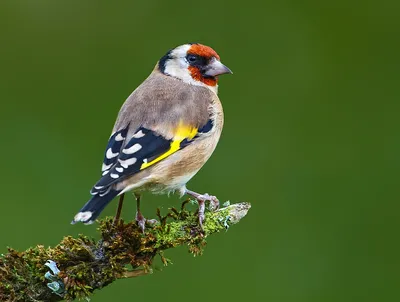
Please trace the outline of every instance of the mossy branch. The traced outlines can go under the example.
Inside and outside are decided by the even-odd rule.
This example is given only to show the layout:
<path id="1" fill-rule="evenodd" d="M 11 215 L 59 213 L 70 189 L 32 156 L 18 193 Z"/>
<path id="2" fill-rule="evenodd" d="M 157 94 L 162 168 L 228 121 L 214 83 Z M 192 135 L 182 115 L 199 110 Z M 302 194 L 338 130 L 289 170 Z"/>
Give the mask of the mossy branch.
<path id="1" fill-rule="evenodd" d="M 207 212 L 203 232 L 199 227 L 196 213 L 185 210 L 185 202 L 180 210 L 171 209 L 167 215 L 162 217 L 159 210 L 157 212 L 160 223 L 147 228 L 144 235 L 134 222 L 125 223 L 121 221 L 114 225 L 112 217 L 99 221 L 99 230 L 101 238 L 98 242 L 81 234 L 77 239 L 67 235 L 55 248 L 46 248 L 40 245 L 21 252 L 9 248 L 8 253 L 0 257 L 0 301 L 55 301 L 81 299 L 87 299 L 94 290 L 99 289 L 121 278 L 134 277 L 150 273 L 153 260 L 158 254 L 165 265 L 170 261 L 163 256 L 164 250 L 186 244 L 193 255 L 201 255 L 206 244 L 206 236 L 228 229 L 232 225 L 238 223 L 247 213 L 250 208 L 250 203 L 238 203 L 225 207 L 213 212 Z"/>

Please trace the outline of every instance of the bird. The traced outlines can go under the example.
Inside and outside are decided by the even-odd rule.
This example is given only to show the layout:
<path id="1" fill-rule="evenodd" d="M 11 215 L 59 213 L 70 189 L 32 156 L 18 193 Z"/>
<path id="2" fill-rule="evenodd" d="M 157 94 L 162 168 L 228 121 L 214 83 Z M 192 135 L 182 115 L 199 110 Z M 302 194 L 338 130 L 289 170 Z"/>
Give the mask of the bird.
<path id="1" fill-rule="evenodd" d="M 218 76 L 225 74 L 232 74 L 231 70 L 221 62 L 219 55 L 211 47 L 198 43 L 187 43 L 171 49 L 158 61 L 150 75 L 131 93 L 122 106 L 119 112 L 105 151 L 100 178 L 90 191 L 92 197 L 73 218 L 72 224 L 79 222 L 90 225 L 114 198 L 119 196 L 119 203 L 115 219 L 119 219 L 125 193 L 132 191 L 137 203 L 135 220 L 144 233 L 146 221 L 140 210 L 141 195 L 145 192 L 156 194 L 166 194 L 177 192 L 182 196 L 188 195 L 197 200 L 199 206 L 198 215 L 199 224 L 203 229 L 205 202 L 209 201 L 216 208 L 220 205 L 217 198 L 208 194 L 201 194 L 187 189 L 187 183 L 202 167 L 213 153 L 220 138 L 224 122 L 223 108 L 218 96 Z"/>

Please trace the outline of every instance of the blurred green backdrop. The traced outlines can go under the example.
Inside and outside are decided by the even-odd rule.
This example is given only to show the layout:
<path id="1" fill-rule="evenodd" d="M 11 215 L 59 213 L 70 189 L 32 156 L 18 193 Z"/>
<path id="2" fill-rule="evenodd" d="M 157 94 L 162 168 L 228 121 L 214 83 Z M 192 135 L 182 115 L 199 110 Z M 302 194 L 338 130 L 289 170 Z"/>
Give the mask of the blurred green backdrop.
<path id="1" fill-rule="evenodd" d="M 234 71 L 234 76 L 221 76 L 220 93 L 226 115 L 226 124 L 220 144 L 210 161 L 191 182 L 192 189 L 217 195 L 222 200 L 253 202 L 253 207 L 246 219 L 226 233 L 211 237 L 204 256 L 194 258 L 183 248 L 169 251 L 167 255 L 175 263 L 151 276 L 117 282 L 95 294 L 92 301 L 157 301 L 243 301 L 399 301 L 399 196 L 398 173 L 400 166 L 399 109 L 399 67 L 400 1 L 255 1 L 197 2 L 191 1 L 4 1 L 0 2 L 0 86 L 1 178 L 0 251 L 4 252 L 8 246 L 23 250 L 34 244 L 55 245 L 63 235 L 82 233 L 96 235 L 95 226 L 69 225 L 71 218 L 89 197 L 88 191 L 98 178 L 104 149 L 117 113 L 124 100 L 151 71 L 156 61 L 169 49 L 187 42 L 199 42 L 212 46 L 221 55 L 222 61 Z M 144 195 L 144 214 L 154 216 L 156 207 L 167 208 L 178 203 L 177 197 Z M 126 219 L 133 219 L 135 208 L 131 198 L 122 215 Z M 103 215 L 113 215 L 116 203 L 106 209 Z"/>

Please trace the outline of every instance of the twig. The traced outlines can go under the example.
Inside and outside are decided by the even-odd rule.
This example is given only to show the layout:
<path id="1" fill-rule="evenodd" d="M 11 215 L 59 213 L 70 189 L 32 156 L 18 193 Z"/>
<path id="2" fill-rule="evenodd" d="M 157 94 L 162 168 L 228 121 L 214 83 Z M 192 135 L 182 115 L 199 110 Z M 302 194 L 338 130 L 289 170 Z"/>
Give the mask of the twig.
<path id="1" fill-rule="evenodd" d="M 183 207 L 180 211 L 173 209 L 165 216 L 160 218 L 161 224 L 147 227 L 145 235 L 134 222 L 125 223 L 120 221 L 114 225 L 113 219 L 109 218 L 99 221 L 99 230 L 102 240 L 96 241 L 81 234 L 77 239 L 67 235 L 55 248 L 45 248 L 40 245 L 21 252 L 9 248 L 8 253 L 0 257 L 0 301 L 55 301 L 81 299 L 87 299 L 93 291 L 106 286 L 117 279 L 137 277 L 151 273 L 151 266 L 155 256 L 159 255 L 165 266 L 171 261 L 163 256 L 163 251 L 181 245 L 187 245 L 191 253 L 195 255 L 201 255 L 206 244 L 205 238 L 211 234 L 226 230 L 232 225 L 238 223 L 247 213 L 251 206 L 247 203 L 238 203 L 220 209 L 214 212 L 207 212 L 203 231 L 199 228 L 197 216 Z"/>

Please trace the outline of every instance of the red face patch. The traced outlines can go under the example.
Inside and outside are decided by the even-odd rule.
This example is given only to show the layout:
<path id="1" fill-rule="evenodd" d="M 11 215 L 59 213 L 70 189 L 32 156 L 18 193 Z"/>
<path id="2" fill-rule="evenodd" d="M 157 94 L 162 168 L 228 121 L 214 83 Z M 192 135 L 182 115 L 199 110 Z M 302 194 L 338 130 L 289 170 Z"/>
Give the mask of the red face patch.
<path id="1" fill-rule="evenodd" d="M 187 52 L 187 54 L 195 55 L 210 59 L 214 56 L 217 60 L 221 60 L 218 54 L 210 47 L 205 45 L 199 44 L 193 44 L 191 46 Z M 193 79 L 201 82 L 209 86 L 216 86 L 218 81 L 217 77 L 204 77 L 201 72 L 199 68 L 194 66 L 189 66 L 189 70 Z"/>
<path id="2" fill-rule="evenodd" d="M 205 45 L 199 44 L 193 44 L 187 52 L 188 54 L 192 54 L 202 56 L 206 58 L 216 57 L 219 61 L 220 59 L 220 58 L 218 54 L 210 47 Z"/>
<path id="3" fill-rule="evenodd" d="M 193 79 L 201 82 L 209 86 L 216 86 L 218 81 L 219 80 L 215 77 L 204 77 L 198 67 L 190 66 L 188 68 Z"/>

